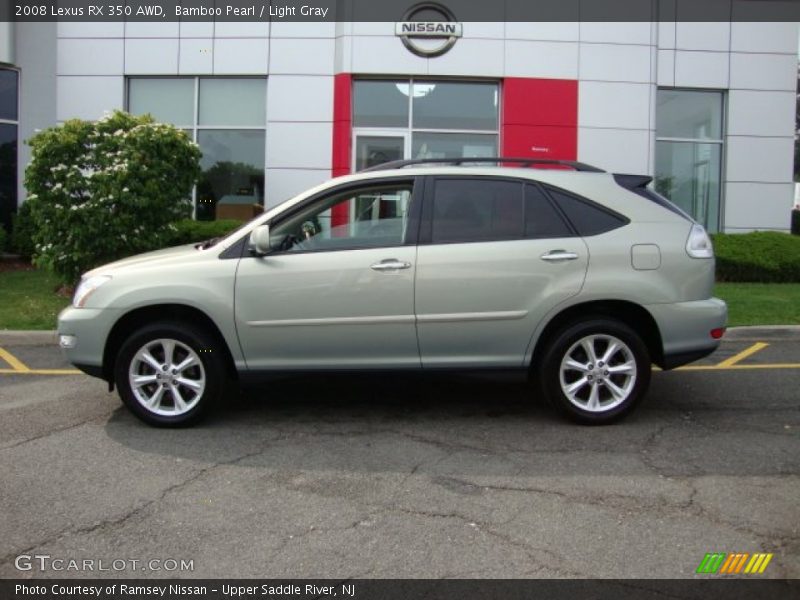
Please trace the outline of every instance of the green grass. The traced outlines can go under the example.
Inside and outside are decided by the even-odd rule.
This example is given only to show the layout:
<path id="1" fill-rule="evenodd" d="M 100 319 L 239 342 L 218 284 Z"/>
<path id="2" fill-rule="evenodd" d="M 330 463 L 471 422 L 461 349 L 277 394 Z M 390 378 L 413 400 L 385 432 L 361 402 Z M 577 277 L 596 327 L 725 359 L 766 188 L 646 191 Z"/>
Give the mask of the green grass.
<path id="1" fill-rule="evenodd" d="M 31 329 L 55 329 L 57 313 L 69 303 L 69 299 L 55 294 L 58 283 L 58 279 L 42 270 L 0 272 L 0 329 L 26 330 Z M 728 302 L 730 326 L 751 325 L 800 324 L 800 284 L 722 283 L 717 283 L 714 294 Z"/>
<path id="2" fill-rule="evenodd" d="M 727 302 L 729 311 L 729 326 L 760 325 L 800 325 L 800 283 L 782 284 L 740 283 L 716 283 L 714 294 Z"/>
<path id="3" fill-rule="evenodd" d="M 44 271 L 33 270 L 0 272 L 0 329 L 25 330 L 44 330 L 55 329 L 57 316 L 60 310 L 68 304 L 71 300 L 55 293 L 59 283 L 56 277 Z"/>

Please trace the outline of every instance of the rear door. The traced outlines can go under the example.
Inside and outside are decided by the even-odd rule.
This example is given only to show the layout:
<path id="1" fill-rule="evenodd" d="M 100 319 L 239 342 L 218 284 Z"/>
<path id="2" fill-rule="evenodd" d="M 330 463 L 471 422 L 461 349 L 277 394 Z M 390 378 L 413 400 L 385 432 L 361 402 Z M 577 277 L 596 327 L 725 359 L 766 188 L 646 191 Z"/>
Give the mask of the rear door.
<path id="1" fill-rule="evenodd" d="M 582 239 L 577 236 L 550 199 L 537 184 L 509 178 L 432 176 L 426 184 L 417 260 L 415 306 L 422 367 L 463 367 L 478 366 L 517 367 L 522 365 L 528 343 L 536 326 L 545 315 L 560 303 L 579 292 L 585 278 L 588 262 L 588 250 Z"/>

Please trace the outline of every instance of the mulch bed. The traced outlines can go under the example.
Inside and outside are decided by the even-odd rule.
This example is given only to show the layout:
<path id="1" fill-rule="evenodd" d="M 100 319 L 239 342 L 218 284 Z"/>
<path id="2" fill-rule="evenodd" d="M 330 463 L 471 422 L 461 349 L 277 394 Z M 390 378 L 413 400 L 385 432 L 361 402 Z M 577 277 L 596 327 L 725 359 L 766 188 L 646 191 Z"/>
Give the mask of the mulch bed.
<path id="1" fill-rule="evenodd" d="M 34 270 L 34 268 L 29 260 L 17 257 L 12 258 L 6 257 L 0 257 L 0 272 L 19 271 L 29 271 Z"/>

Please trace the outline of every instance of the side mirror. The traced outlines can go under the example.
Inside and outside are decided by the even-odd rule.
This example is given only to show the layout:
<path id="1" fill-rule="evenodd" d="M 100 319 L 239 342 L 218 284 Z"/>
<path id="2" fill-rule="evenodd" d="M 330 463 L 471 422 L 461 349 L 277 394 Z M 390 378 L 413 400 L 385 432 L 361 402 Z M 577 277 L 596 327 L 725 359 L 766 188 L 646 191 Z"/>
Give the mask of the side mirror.
<path id="1" fill-rule="evenodd" d="M 253 230 L 250 235 L 250 241 L 249 245 L 251 254 L 258 256 L 265 256 L 271 251 L 270 240 L 270 226 L 266 224 L 258 227 Z"/>

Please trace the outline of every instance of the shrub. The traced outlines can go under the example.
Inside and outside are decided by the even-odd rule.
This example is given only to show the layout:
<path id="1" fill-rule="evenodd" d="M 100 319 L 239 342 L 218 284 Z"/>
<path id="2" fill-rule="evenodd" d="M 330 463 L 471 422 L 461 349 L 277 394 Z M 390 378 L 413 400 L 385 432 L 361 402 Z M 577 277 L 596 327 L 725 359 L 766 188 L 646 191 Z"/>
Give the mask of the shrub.
<path id="1" fill-rule="evenodd" d="M 170 125 L 155 123 L 150 115 L 136 116 L 117 111 L 95 122 L 73 120 L 38 133 L 28 142 L 32 148 L 32 160 L 26 169 L 25 180 L 35 230 L 33 234 L 35 264 L 52 270 L 67 284 L 74 283 L 82 272 L 106 262 L 167 245 L 175 230 L 172 224 L 190 213 L 189 194 L 200 173 L 198 146 L 183 132 Z"/>
<path id="2" fill-rule="evenodd" d="M 792 210 L 791 223 L 791 233 L 795 235 L 800 235 L 800 208 L 796 208 Z"/>
<path id="3" fill-rule="evenodd" d="M 192 243 L 223 236 L 242 224 L 242 222 L 237 220 L 197 221 L 190 219 L 176 222 L 176 230 L 173 234 L 169 244 L 178 245 Z"/>
<path id="4" fill-rule="evenodd" d="M 800 282 L 800 237 L 777 232 L 754 232 L 746 234 L 717 234 L 713 235 L 716 258 L 716 275 L 718 281 L 779 283 L 786 282 Z"/>
<path id="5" fill-rule="evenodd" d="M 31 214 L 30 205 L 26 200 L 19 207 L 13 217 L 12 223 L 11 248 L 12 251 L 24 257 L 30 257 L 34 254 L 35 246 L 34 248 L 33 235 L 35 229 Z"/>

